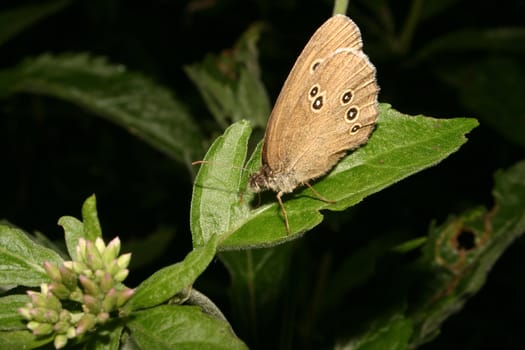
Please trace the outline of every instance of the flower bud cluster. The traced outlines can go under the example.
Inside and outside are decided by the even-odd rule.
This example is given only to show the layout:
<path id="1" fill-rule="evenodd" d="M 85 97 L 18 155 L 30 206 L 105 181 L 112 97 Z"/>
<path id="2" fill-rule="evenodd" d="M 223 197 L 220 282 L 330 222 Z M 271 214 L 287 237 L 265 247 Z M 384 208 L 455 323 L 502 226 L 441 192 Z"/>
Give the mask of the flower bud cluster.
<path id="1" fill-rule="evenodd" d="M 37 336 L 54 334 L 54 344 L 56 349 L 64 348 L 69 339 L 79 337 L 92 330 L 98 325 L 104 324 L 110 317 L 110 313 L 124 305 L 133 295 L 133 289 L 124 287 L 121 283 L 127 276 L 129 272 L 127 268 L 131 257 L 130 253 L 119 256 L 120 248 L 120 241 L 117 237 L 106 246 L 102 239 L 98 238 L 93 242 L 80 238 L 76 250 L 76 258 L 72 261 L 66 261 L 59 266 L 49 262 L 44 262 L 44 268 L 52 283 L 42 283 L 40 292 L 27 291 L 30 301 L 23 307 L 19 309 L 19 313 L 28 321 L 27 327 Z M 75 301 L 76 310 L 67 309 L 61 301 Z"/>

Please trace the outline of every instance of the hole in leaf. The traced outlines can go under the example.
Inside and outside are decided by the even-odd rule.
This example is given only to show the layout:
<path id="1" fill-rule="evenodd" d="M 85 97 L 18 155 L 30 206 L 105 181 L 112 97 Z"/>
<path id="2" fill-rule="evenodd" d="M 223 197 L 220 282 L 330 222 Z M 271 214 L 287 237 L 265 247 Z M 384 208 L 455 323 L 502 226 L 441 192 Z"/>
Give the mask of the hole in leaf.
<path id="1" fill-rule="evenodd" d="M 469 231 L 460 231 L 456 237 L 457 247 L 458 250 L 470 250 L 476 247 L 475 238 L 475 234 Z"/>

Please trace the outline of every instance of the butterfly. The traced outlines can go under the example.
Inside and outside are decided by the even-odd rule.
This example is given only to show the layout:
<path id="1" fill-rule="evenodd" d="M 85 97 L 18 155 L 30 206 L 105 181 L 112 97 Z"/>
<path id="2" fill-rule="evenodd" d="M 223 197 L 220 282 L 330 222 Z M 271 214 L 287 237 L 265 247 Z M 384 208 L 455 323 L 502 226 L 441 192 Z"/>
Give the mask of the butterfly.
<path id="1" fill-rule="evenodd" d="M 363 51 L 360 30 L 351 19 L 343 15 L 334 15 L 317 29 L 297 59 L 284 84 L 269 118 L 263 142 L 262 157 L 262 164 L 258 171 L 249 177 L 249 186 L 253 192 L 271 190 L 277 193 L 276 197 L 284 217 L 286 232 L 291 233 L 287 213 L 282 200 L 284 194 L 293 192 L 296 188 L 305 185 L 312 189 L 318 198 L 327 202 L 331 202 L 312 188 L 309 182 L 325 174 L 332 169 L 347 152 L 367 142 L 378 116 L 378 87 L 375 68 Z"/>

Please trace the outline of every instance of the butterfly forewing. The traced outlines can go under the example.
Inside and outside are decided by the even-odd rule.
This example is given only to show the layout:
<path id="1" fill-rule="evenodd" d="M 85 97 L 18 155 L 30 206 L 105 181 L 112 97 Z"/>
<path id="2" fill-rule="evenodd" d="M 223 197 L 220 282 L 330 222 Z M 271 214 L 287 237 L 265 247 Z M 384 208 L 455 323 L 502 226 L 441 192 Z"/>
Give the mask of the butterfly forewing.
<path id="1" fill-rule="evenodd" d="M 269 164 L 280 163 L 279 170 L 286 173 L 293 173 L 299 184 L 322 175 L 332 168 L 347 151 L 358 147 L 368 139 L 378 114 L 377 103 L 378 86 L 375 81 L 375 69 L 363 52 L 350 49 L 341 49 L 323 61 L 309 79 L 304 82 L 305 87 L 298 102 L 293 104 L 293 109 L 288 122 L 294 125 L 275 133 L 277 137 L 288 142 L 282 143 L 278 150 L 279 156 L 273 159 L 273 154 L 268 157 Z M 285 147 L 292 143 L 295 147 Z"/>
<path id="2" fill-rule="evenodd" d="M 375 78 L 375 69 L 361 49 L 362 45 L 359 30 L 351 20 L 344 16 L 334 16 L 317 30 L 299 57 L 286 82 L 272 112 L 266 133 L 263 154 L 263 163 L 268 165 L 275 174 L 284 173 L 295 174 L 297 182 L 301 183 L 322 175 L 334 166 L 347 150 L 356 148 L 367 140 L 377 116 L 377 100 L 378 88 Z"/>
<path id="3" fill-rule="evenodd" d="M 345 16 L 341 15 L 336 15 L 327 20 L 314 34 L 306 45 L 295 63 L 284 84 L 268 122 L 263 149 L 263 163 L 269 164 L 272 169 L 276 170 L 280 165 L 274 162 L 267 156 L 270 154 L 277 155 L 283 152 L 280 148 L 279 142 L 274 142 L 284 137 L 281 133 L 283 129 L 286 129 L 297 110 L 296 104 L 299 100 L 299 96 L 303 93 L 305 79 L 313 74 L 325 59 L 333 55 L 336 50 L 342 48 L 350 48 L 360 51 L 362 47 L 361 35 L 358 27 L 352 20 Z"/>

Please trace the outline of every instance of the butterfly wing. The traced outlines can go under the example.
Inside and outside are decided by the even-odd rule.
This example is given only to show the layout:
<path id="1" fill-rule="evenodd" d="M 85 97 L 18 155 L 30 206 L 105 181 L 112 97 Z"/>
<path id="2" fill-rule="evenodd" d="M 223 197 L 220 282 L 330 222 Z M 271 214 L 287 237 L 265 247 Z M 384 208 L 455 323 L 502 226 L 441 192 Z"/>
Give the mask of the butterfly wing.
<path id="1" fill-rule="evenodd" d="M 283 88 L 271 116 L 265 137 L 265 146 L 263 150 L 263 162 L 268 165 L 275 175 L 294 176 L 294 182 L 303 183 L 322 175 L 332 168 L 347 151 L 356 148 L 367 140 L 377 117 L 377 97 L 379 89 L 375 79 L 375 69 L 361 49 L 361 43 L 359 31 L 353 22 L 345 16 L 335 16 L 328 20 L 314 35 L 301 54 Z M 334 41 L 333 35 L 339 35 L 339 41 Z"/>
<path id="2" fill-rule="evenodd" d="M 280 153 L 278 140 L 287 138 L 286 127 L 290 122 L 288 118 L 293 118 L 295 106 L 291 105 L 303 91 L 299 91 L 304 87 L 304 81 L 307 75 L 312 75 L 316 68 L 328 57 L 334 53 L 337 48 L 352 48 L 359 51 L 362 49 L 362 43 L 360 31 L 356 24 L 350 19 L 343 15 L 335 15 L 327 20 L 321 27 L 317 29 L 297 59 L 285 82 L 268 121 L 263 149 L 263 163 L 268 165 L 275 170 L 275 158 L 270 155 L 276 155 Z"/>
<path id="3" fill-rule="evenodd" d="M 293 173 L 298 183 L 303 183 L 313 178 L 319 177 L 331 169 L 347 151 L 358 147 L 367 141 L 376 121 L 378 113 L 378 105 L 377 98 L 379 90 L 375 77 L 375 69 L 363 52 L 350 49 L 340 49 L 322 63 L 305 84 L 307 88 L 304 92 L 300 102 L 296 104 L 293 112 L 295 116 L 300 116 L 302 126 L 297 128 L 292 127 L 287 136 L 291 143 L 299 145 L 295 147 L 289 147 L 285 156 L 289 161 L 284 172 Z"/>

